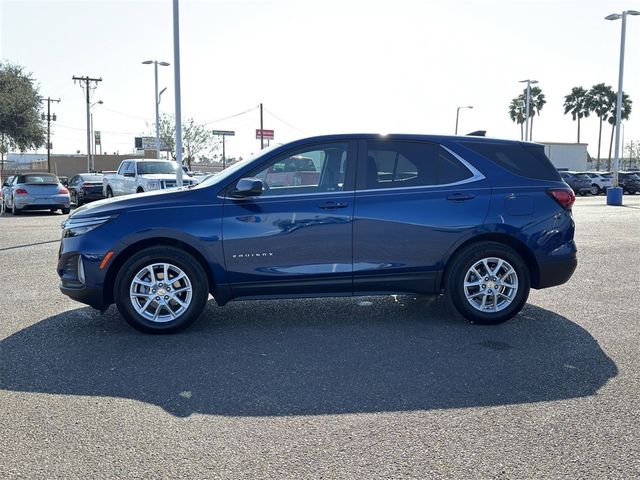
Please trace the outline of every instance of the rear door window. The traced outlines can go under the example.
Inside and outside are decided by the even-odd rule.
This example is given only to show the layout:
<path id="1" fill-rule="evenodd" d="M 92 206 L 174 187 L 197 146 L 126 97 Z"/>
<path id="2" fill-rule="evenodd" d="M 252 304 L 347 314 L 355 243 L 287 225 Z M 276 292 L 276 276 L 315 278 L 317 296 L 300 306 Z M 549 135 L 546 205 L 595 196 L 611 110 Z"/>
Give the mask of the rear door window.
<path id="1" fill-rule="evenodd" d="M 366 161 L 363 167 L 364 171 L 360 183 L 362 189 L 375 189 L 432 186 L 453 184 L 473 177 L 473 173 L 461 162 L 446 150 L 438 145 L 426 142 L 394 141 L 367 141 Z"/>

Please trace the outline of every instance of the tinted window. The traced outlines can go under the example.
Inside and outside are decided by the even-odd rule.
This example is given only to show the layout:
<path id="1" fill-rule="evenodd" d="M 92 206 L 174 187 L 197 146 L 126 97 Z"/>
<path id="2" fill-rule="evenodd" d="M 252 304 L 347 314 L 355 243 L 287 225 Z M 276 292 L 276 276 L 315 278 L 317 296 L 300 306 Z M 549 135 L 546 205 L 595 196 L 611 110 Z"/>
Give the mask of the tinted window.
<path id="1" fill-rule="evenodd" d="M 128 169 L 130 162 L 123 162 L 120 167 L 117 173 L 118 175 L 122 175 Z"/>
<path id="2" fill-rule="evenodd" d="M 370 141 L 368 145 L 365 177 L 367 189 L 390 188 L 426 185 L 433 185 L 437 183 L 437 175 L 435 158 L 435 146 L 431 144 L 412 142 Z"/>
<path id="3" fill-rule="evenodd" d="M 366 189 L 373 189 L 424 186 L 454 183 L 474 176 L 469 169 L 447 151 L 440 147 L 433 144 L 416 142 L 368 141 L 367 159 L 365 167 Z"/>
<path id="4" fill-rule="evenodd" d="M 504 144 L 500 143 L 478 142 L 462 142 L 463 146 L 483 156 L 514 174 L 525 177 L 535 179 L 556 181 L 560 179 L 558 173 L 544 152 L 544 147 L 535 145 L 525 145 L 518 143 L 512 143 Z"/>
<path id="5" fill-rule="evenodd" d="M 142 162 L 137 162 L 137 174 L 171 174 L 175 173 L 178 169 L 177 164 L 172 162 L 161 162 L 146 161 Z"/>
<path id="6" fill-rule="evenodd" d="M 47 174 L 30 174 L 28 175 L 20 175 L 18 178 L 16 183 L 21 184 L 59 184 L 58 179 L 55 175 Z"/>
<path id="7" fill-rule="evenodd" d="M 348 143 L 340 143 L 309 147 L 304 150 L 276 158 L 267 165 L 249 175 L 261 179 L 263 183 L 264 189 L 261 196 L 300 194 L 343 190 L 344 185 L 348 147 Z"/>
<path id="8" fill-rule="evenodd" d="M 86 174 L 84 175 L 79 176 L 78 181 L 89 182 L 100 182 L 104 179 L 102 174 Z"/>

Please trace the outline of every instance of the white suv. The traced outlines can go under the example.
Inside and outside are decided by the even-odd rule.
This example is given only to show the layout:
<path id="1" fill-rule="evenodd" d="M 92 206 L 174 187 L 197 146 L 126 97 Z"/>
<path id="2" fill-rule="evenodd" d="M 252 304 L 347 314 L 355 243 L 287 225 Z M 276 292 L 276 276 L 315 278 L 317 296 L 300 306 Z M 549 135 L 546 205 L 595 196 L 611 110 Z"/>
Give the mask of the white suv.
<path id="1" fill-rule="evenodd" d="M 605 193 L 607 189 L 613 186 L 611 175 L 605 172 L 584 172 L 585 175 L 589 176 L 592 184 L 591 188 L 591 192 L 594 196 L 600 193 Z"/>

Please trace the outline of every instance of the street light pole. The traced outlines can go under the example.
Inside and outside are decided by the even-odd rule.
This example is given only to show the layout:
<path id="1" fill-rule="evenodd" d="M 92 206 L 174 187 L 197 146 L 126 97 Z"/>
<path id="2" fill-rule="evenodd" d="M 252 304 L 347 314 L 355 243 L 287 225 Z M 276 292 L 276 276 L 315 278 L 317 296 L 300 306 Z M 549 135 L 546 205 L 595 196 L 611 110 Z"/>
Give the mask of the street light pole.
<path id="1" fill-rule="evenodd" d="M 525 122 L 525 135 L 524 141 L 530 141 L 529 134 L 529 120 L 530 106 L 531 88 L 531 84 L 535 84 L 539 81 L 535 80 L 528 79 L 520 81 L 520 83 L 527 83 L 526 91 Z"/>
<path id="2" fill-rule="evenodd" d="M 473 109 L 473 106 L 459 106 L 461 107 L 457 107 L 456 119 L 455 130 L 455 135 L 459 134 L 458 133 L 458 130 L 459 114 L 460 109 L 468 108 L 469 109 Z"/>
<path id="3" fill-rule="evenodd" d="M 154 103 L 155 103 L 156 145 L 156 155 L 159 160 L 160 156 L 160 139 L 159 116 L 159 111 L 160 97 L 161 93 L 159 93 L 158 88 L 158 65 L 165 66 L 169 66 L 170 64 L 166 62 L 162 61 L 152 60 L 142 61 L 142 64 L 154 64 L 154 71 L 155 99 Z"/>
<path id="4" fill-rule="evenodd" d="M 619 71 L 618 87 L 616 109 L 615 139 L 614 162 L 613 188 L 607 189 L 607 205 L 622 205 L 622 190 L 619 186 L 619 154 L 620 138 L 621 110 L 623 94 L 623 80 L 624 60 L 626 25 L 626 19 L 627 15 L 640 15 L 640 12 L 633 10 L 624 11 L 620 14 L 611 14 L 604 18 L 607 20 L 613 20 L 622 19 Z"/>
<path id="5" fill-rule="evenodd" d="M 180 58 L 179 35 L 179 4 L 178 0 L 173 0 L 173 18 L 174 62 L 175 101 L 175 111 L 176 137 L 175 141 L 176 149 L 176 159 L 178 164 L 177 179 L 177 186 L 182 188 L 183 184 L 182 155 L 182 136 L 181 113 L 181 97 L 180 74 Z"/>

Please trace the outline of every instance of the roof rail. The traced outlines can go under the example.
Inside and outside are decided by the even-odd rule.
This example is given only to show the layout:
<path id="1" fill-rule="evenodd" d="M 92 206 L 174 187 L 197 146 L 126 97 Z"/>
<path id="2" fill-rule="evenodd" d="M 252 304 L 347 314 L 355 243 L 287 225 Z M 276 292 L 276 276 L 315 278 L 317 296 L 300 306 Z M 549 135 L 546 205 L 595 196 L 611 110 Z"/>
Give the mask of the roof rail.
<path id="1" fill-rule="evenodd" d="M 467 136 L 479 136 L 483 137 L 486 136 L 486 130 L 477 130 L 467 134 Z"/>

